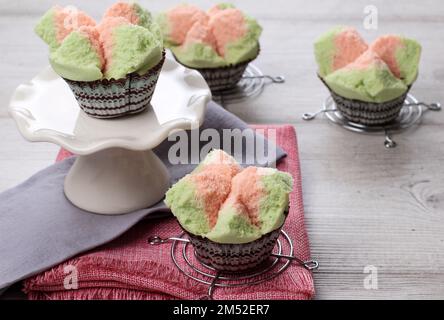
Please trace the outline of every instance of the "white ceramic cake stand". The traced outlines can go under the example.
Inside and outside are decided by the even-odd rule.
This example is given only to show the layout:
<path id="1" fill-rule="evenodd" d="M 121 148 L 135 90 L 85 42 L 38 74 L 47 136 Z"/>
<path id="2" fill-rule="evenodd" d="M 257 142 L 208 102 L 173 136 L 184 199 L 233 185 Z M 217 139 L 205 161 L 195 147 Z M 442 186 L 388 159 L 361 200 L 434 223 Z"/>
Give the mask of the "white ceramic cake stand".
<path id="1" fill-rule="evenodd" d="M 78 155 L 65 180 L 64 188 L 66 197 L 78 207 L 91 212 L 103 214 L 121 214 L 147 207 L 161 200 L 169 186 L 169 175 L 165 166 L 151 150 L 165 140 L 173 130 L 197 128 L 203 121 L 207 102 L 211 99 L 211 93 L 202 76 L 196 71 L 185 68 L 167 56 L 149 110 L 136 115 L 114 119 L 97 119 L 87 116 L 79 107 L 67 84 L 49 67 L 42 72 L 30 82 L 19 86 L 14 93 L 10 103 L 9 110 L 23 136 L 30 141 L 52 142 Z"/>

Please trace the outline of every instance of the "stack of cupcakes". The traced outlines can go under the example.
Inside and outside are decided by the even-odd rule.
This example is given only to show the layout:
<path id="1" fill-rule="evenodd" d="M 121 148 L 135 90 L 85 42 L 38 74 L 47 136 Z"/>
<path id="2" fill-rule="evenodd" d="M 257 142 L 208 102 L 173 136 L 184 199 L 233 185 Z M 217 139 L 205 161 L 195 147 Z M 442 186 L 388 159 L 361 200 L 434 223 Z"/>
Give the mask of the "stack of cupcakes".
<path id="1" fill-rule="evenodd" d="M 244 169 L 240 167 L 236 160 L 221 150 L 215 150 L 210 152 L 200 165 L 190 174 L 178 181 L 166 194 L 165 202 L 173 212 L 182 227 L 186 231 L 195 250 L 197 258 L 202 262 L 220 271 L 236 272 L 254 268 L 263 263 L 270 257 L 288 212 L 289 198 L 293 183 L 291 175 L 272 168 L 249 167 Z"/>
<path id="2" fill-rule="evenodd" d="M 262 29 L 255 20 L 247 16 L 230 4 L 218 4 L 206 12 L 193 5 L 181 4 L 158 16 L 158 22 L 163 32 L 166 46 L 170 48 L 178 62 L 189 68 L 195 69 L 200 72 L 207 82 L 212 92 L 218 92 L 233 88 L 240 80 L 248 64 L 259 55 L 259 39 Z"/>
<path id="3" fill-rule="evenodd" d="M 163 42 L 160 30 L 149 13 L 137 4 L 119 2 L 110 7 L 104 14 L 102 21 L 98 24 L 90 17 L 84 13 L 68 7 L 64 8 L 59 6 L 52 7 L 40 20 L 35 29 L 36 33 L 50 46 L 50 62 L 53 68 L 69 85 L 82 110 L 90 116 L 98 118 L 112 118 L 143 111 L 149 106 L 164 60 Z"/>
<path id="4" fill-rule="evenodd" d="M 362 38 L 355 29 L 348 27 L 336 27 L 321 36 L 315 43 L 314 47 L 316 60 L 318 64 L 318 75 L 329 90 L 337 108 L 345 118 L 353 122 L 370 126 L 389 124 L 398 117 L 410 88 L 417 77 L 421 50 L 421 46 L 414 40 L 395 35 L 387 35 L 379 37 L 369 46 Z"/>

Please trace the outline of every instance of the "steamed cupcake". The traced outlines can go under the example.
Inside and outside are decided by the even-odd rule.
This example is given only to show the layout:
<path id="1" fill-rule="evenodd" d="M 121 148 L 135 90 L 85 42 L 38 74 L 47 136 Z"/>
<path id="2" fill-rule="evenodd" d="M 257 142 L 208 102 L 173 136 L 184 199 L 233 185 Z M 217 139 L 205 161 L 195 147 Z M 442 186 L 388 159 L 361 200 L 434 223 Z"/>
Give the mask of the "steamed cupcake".
<path id="1" fill-rule="evenodd" d="M 206 12 L 195 6 L 185 4 L 181 4 L 160 15 L 158 19 L 164 33 L 165 45 L 170 48 L 177 60 L 187 67 L 198 70 L 206 80 L 210 88 L 214 92 L 232 88 L 239 82 L 249 62 L 255 59 L 259 53 L 259 39 L 262 29 L 257 22 L 230 4 L 218 4 Z"/>
<path id="2" fill-rule="evenodd" d="M 68 83 L 82 110 L 88 115 L 99 118 L 112 118 L 143 111 L 149 106 L 164 59 L 163 42 L 158 25 L 151 19 L 151 15 L 137 4 L 119 2 L 110 7 L 99 24 L 86 19 L 87 15 L 79 11 L 75 11 L 77 17 L 82 17 L 81 21 L 90 21 L 76 28 L 65 28 L 58 32 L 64 36 L 54 37 L 53 27 L 60 28 L 61 23 L 58 19 L 64 19 L 60 12 L 67 11 L 62 8 L 56 7 L 49 10 L 40 21 L 36 28 L 36 32 L 50 45 L 50 62 L 54 70 Z M 54 19 L 58 23 L 50 23 Z"/>
<path id="3" fill-rule="evenodd" d="M 170 208 L 182 227 L 187 233 L 199 259 L 203 262 L 221 271 L 238 271 L 254 268 L 269 258 L 286 217 L 288 211 L 289 195 L 292 189 L 292 176 L 272 168 L 249 167 L 242 170 L 233 158 L 220 150 L 213 150 L 194 171 L 177 182 L 166 194 L 165 202 Z"/>
<path id="4" fill-rule="evenodd" d="M 353 122 L 368 125 L 384 125 L 396 120 L 403 106 L 407 94 L 418 73 L 418 69 L 421 47 L 416 41 L 398 36 L 389 35 L 379 37 L 369 47 L 355 30 L 349 27 L 337 27 L 320 36 L 314 45 L 315 56 L 318 67 L 318 75 L 330 91 L 337 108 L 345 118 Z"/>

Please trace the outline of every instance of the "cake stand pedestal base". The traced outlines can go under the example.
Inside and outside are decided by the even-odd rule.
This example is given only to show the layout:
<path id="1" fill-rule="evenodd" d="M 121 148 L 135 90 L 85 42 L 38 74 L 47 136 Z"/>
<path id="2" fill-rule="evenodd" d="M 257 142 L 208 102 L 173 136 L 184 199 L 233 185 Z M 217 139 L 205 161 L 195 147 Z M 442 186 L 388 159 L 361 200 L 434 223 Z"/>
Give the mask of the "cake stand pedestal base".
<path id="1" fill-rule="evenodd" d="M 165 166 L 151 150 L 141 151 L 135 151 L 119 148 L 110 148 L 88 155 L 78 156 L 68 174 L 65 180 L 64 190 L 66 196 L 73 204 L 82 209 L 99 214 L 122 214 L 148 207 L 160 201 L 171 184 L 169 174 Z"/>

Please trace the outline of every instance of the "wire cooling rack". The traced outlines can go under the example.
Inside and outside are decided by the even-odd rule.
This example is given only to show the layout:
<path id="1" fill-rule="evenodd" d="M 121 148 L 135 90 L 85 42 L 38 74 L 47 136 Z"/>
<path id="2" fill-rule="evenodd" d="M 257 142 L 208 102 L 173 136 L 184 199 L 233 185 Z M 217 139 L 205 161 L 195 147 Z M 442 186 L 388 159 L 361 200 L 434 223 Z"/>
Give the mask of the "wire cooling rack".
<path id="1" fill-rule="evenodd" d="M 264 75 L 260 69 L 254 65 L 250 63 L 247 67 L 240 82 L 234 88 L 218 92 L 213 92 L 213 100 L 214 100 L 224 106 L 228 104 L 237 103 L 241 102 L 250 98 L 256 97 L 262 93 L 266 85 L 274 83 L 275 84 L 280 84 L 285 82 L 284 76 L 276 76 Z"/>
<path id="2" fill-rule="evenodd" d="M 397 145 L 392 136 L 393 133 L 397 133 L 405 130 L 420 123 L 425 111 L 441 111 L 441 103 L 434 103 L 428 104 L 423 102 L 419 102 L 413 95 L 408 94 L 405 100 L 404 105 L 398 117 L 392 122 L 383 126 L 369 126 L 353 122 L 342 116 L 340 112 L 336 108 L 336 106 L 331 96 L 327 97 L 322 107 L 319 111 L 312 113 L 306 113 L 302 115 L 302 119 L 307 121 L 315 119 L 317 115 L 324 113 L 329 121 L 343 128 L 353 132 L 368 134 L 376 134 L 384 136 L 384 146 L 387 148 L 395 148 Z"/>
<path id="3" fill-rule="evenodd" d="M 269 281 L 282 273 L 289 267 L 291 263 L 296 263 L 311 271 L 317 269 L 319 265 L 315 260 L 304 261 L 294 256 L 294 248 L 292 238 L 282 229 L 275 248 L 269 260 L 254 269 L 240 273 L 220 272 L 214 268 L 199 261 L 189 240 L 184 233 L 176 237 L 162 238 L 155 236 L 148 239 L 149 245 L 158 245 L 167 243 L 171 243 L 170 255 L 173 262 L 180 272 L 190 279 L 208 286 L 207 294 L 200 299 L 212 299 L 214 291 L 217 287 L 224 287 L 229 288 L 242 287 L 254 285 Z"/>

